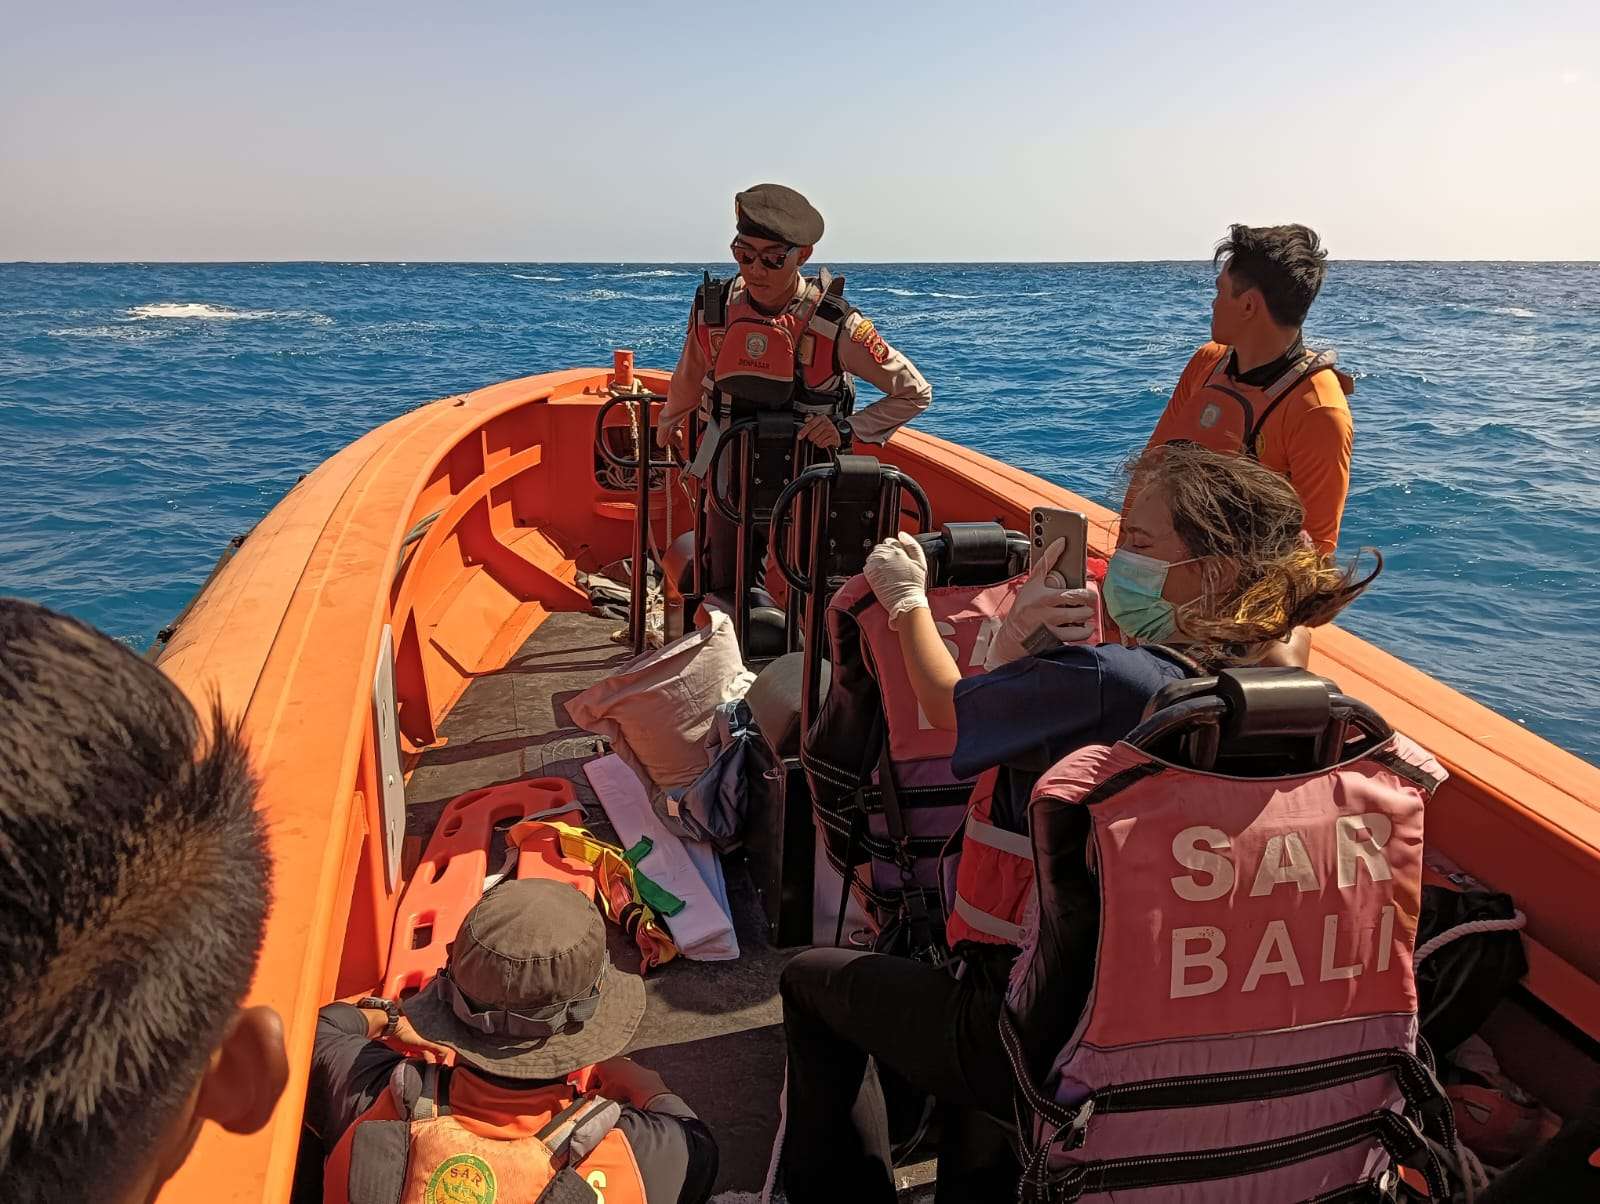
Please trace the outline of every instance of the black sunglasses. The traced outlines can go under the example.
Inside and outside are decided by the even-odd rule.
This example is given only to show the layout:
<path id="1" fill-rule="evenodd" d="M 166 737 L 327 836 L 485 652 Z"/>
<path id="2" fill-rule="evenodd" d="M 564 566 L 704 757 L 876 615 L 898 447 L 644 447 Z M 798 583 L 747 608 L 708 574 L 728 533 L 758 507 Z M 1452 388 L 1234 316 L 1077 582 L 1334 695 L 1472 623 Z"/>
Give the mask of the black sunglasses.
<path id="1" fill-rule="evenodd" d="M 730 250 L 735 261 L 742 266 L 750 266 L 758 261 L 769 270 L 781 270 L 795 247 L 787 246 L 780 252 L 760 251 L 736 238 L 730 245 Z"/>

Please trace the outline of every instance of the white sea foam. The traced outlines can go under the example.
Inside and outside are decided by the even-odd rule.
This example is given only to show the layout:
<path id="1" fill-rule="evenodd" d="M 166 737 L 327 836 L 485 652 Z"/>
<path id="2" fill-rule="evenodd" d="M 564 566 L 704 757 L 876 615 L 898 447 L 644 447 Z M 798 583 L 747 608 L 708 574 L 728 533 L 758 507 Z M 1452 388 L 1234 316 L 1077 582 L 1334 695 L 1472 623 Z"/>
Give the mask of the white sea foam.
<path id="1" fill-rule="evenodd" d="M 331 325 L 333 319 L 313 311 L 298 310 L 286 311 L 242 309 L 196 302 L 161 302 L 131 307 L 127 312 L 130 319 L 137 320 L 162 319 L 169 320 L 258 321 L 281 320 L 303 320 L 318 325 Z"/>
<path id="2" fill-rule="evenodd" d="M 976 294 L 964 294 L 934 291 L 923 291 L 913 290 L 892 286 L 867 286 L 855 291 L 866 293 L 876 292 L 885 293 L 904 298 L 924 297 L 942 299 L 977 299 L 984 295 Z"/>
<path id="3" fill-rule="evenodd" d="M 604 278 L 619 279 L 648 278 L 671 277 L 689 276 L 693 273 L 667 269 L 657 269 L 622 273 L 605 276 Z"/>
<path id="4" fill-rule="evenodd" d="M 1495 307 L 1490 311 L 1496 314 L 1521 318 L 1532 318 L 1537 316 L 1535 312 L 1521 307 Z"/>
<path id="5" fill-rule="evenodd" d="M 537 275 L 528 275 L 517 273 L 511 273 L 512 278 L 538 282 L 562 282 L 564 278 L 559 276 Z"/>
<path id="6" fill-rule="evenodd" d="M 672 296 L 654 296 L 643 294 L 627 293 L 605 288 L 589 289 L 585 295 L 588 300 L 599 301 L 675 302 L 680 299 Z"/>
<path id="7" fill-rule="evenodd" d="M 164 302 L 132 307 L 128 312 L 131 317 L 139 319 L 182 319 L 237 320 L 261 319 L 272 316 L 269 311 L 239 310 L 203 303 Z"/>

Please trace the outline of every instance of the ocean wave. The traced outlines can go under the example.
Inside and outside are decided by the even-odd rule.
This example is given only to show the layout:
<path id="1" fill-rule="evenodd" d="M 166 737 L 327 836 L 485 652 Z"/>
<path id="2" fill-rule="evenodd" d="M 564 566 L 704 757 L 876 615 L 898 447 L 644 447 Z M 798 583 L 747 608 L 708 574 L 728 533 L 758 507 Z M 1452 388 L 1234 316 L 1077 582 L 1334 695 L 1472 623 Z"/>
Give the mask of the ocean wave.
<path id="1" fill-rule="evenodd" d="M 539 282 L 562 282 L 565 277 L 542 275 L 528 275 L 516 273 L 509 274 L 514 278 L 523 280 Z"/>
<path id="2" fill-rule="evenodd" d="M 1495 314 L 1520 318 L 1532 318 L 1538 316 L 1534 311 L 1519 307 L 1511 306 L 1504 307 L 1494 307 L 1489 311 Z"/>
<path id="3" fill-rule="evenodd" d="M 196 302 L 160 302 L 131 307 L 127 312 L 131 320 L 163 319 L 170 320 L 259 321 L 284 320 L 303 320 L 318 325 L 333 325 L 333 318 L 313 311 L 299 310 L 282 311 L 242 309 Z"/>
<path id="4" fill-rule="evenodd" d="M 47 336 L 61 338 L 93 338 L 114 339 L 131 342 L 139 342 L 163 338 L 172 332 L 168 329 L 124 323 L 119 325 L 104 325 L 89 327 L 76 327 L 49 329 L 45 331 Z"/>
<path id="5" fill-rule="evenodd" d="M 865 293 L 874 292 L 887 293 L 898 297 L 909 298 L 922 297 L 942 299 L 978 299 L 990 294 L 967 294 L 936 291 L 920 291 L 891 286 L 867 286 L 854 291 Z"/>
<path id="6" fill-rule="evenodd" d="M 584 295 L 585 299 L 596 301 L 630 301 L 650 303 L 675 303 L 681 299 L 675 296 L 655 296 L 622 292 L 605 288 L 588 289 Z"/>
<path id="7" fill-rule="evenodd" d="M 594 278 L 621 279 L 677 277 L 690 276 L 694 273 L 667 269 L 657 269 L 655 270 L 646 270 L 616 274 L 601 274 Z"/>

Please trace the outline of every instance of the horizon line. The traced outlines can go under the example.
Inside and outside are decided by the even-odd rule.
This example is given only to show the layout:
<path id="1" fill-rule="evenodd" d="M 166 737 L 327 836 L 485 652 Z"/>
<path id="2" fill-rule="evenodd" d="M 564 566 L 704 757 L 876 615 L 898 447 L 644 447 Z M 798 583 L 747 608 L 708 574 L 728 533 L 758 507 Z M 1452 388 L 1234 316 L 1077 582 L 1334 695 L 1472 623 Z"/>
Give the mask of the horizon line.
<path id="1" fill-rule="evenodd" d="M 631 266 L 700 267 L 722 260 L 564 259 L 361 259 L 248 258 L 244 259 L 26 259 L 0 260 L 0 267 L 55 266 L 389 266 Z M 1211 264 L 1211 257 L 1189 259 L 1165 258 L 1131 259 L 839 259 L 824 262 L 866 266 L 1091 266 L 1185 264 Z M 1600 266 L 1600 259 L 1534 258 L 1403 258 L 1329 257 L 1328 263 L 1363 264 L 1459 264 Z"/>

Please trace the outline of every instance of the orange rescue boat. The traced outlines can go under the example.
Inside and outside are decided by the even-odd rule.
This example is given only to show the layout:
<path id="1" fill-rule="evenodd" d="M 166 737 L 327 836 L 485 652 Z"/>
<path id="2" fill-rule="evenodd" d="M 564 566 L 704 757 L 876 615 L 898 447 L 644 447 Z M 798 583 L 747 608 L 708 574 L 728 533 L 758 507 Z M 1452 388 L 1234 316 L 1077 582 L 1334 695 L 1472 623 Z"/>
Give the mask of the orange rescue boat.
<path id="1" fill-rule="evenodd" d="M 631 554 L 637 502 L 595 453 L 596 419 L 616 380 L 606 369 L 577 369 L 524 378 L 426 404 L 371 431 L 304 477 L 236 548 L 169 633 L 158 663 L 197 702 L 216 690 L 230 713 L 242 713 L 257 762 L 276 866 L 274 906 L 251 1002 L 273 1005 L 285 1019 L 294 1075 L 269 1128 L 249 1138 L 207 1129 L 188 1163 L 162 1194 L 163 1201 L 286 1201 L 294 1190 L 307 1071 L 319 1005 L 377 987 L 389 977 L 388 950 L 406 880 L 405 827 L 430 823 L 423 775 L 475 765 L 476 778 L 432 778 L 434 798 L 540 771 L 538 724 L 560 728 L 559 692 L 537 690 L 533 674 L 583 660 L 598 674 L 622 652 L 605 639 L 615 622 L 579 624 L 591 604 L 575 575 Z M 1428 814 L 1429 845 L 1476 879 L 1512 894 L 1527 917 L 1528 972 L 1519 1001 L 1503 1006 L 1486 1033 L 1508 1071 L 1558 1108 L 1575 1106 L 1586 1041 L 1600 1040 L 1600 949 L 1588 906 L 1600 895 L 1600 771 L 1345 631 L 1318 630 L 1311 665 L 1435 754 L 1451 773 Z M 1092 552 L 1110 552 L 1117 516 L 1066 490 L 950 442 L 906 429 L 880 453 L 923 486 L 938 520 L 996 520 L 1021 529 L 1032 505 L 1072 507 L 1090 515 Z M 696 1024 L 655 1044 L 707 1058 L 744 1057 L 742 1040 L 776 1021 L 776 964 L 752 951 L 742 977 L 716 988 L 732 1021 L 706 1036 L 704 1000 L 695 1003 Z M 724 1134 L 724 1188 L 757 1191 L 765 1148 L 743 1159 L 729 1147 L 758 1142 L 747 1132 Z M 677 983 L 716 967 L 676 965 Z M 662 373 L 640 373 L 644 386 L 664 392 Z M 680 531 L 693 519 L 682 506 L 669 525 Z M 654 523 L 669 523 L 656 495 Z"/>

